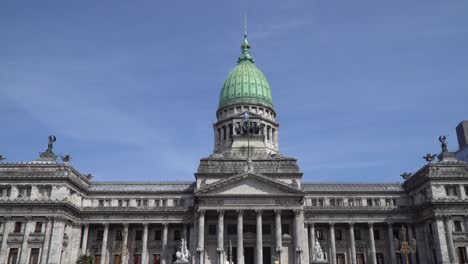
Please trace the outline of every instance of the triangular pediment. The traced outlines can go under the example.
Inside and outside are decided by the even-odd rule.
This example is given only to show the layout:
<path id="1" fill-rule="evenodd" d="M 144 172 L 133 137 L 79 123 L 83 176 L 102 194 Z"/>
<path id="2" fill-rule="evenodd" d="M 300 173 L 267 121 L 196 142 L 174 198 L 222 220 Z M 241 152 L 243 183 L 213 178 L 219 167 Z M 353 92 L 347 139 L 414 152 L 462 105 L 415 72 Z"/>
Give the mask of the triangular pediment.
<path id="1" fill-rule="evenodd" d="M 296 195 L 302 195 L 303 191 L 286 184 L 273 179 L 271 179 L 261 175 L 246 173 L 247 174 L 236 175 L 212 184 L 204 186 L 196 191 L 196 195 L 216 195 L 227 196 L 246 195 L 261 196 Z"/>

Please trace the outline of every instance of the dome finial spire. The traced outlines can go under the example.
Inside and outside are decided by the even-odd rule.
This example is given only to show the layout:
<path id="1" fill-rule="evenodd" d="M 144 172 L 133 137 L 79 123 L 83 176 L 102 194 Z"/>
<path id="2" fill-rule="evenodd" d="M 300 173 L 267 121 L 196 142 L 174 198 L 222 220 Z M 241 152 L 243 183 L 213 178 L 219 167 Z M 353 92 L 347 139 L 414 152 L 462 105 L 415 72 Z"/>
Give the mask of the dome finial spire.
<path id="1" fill-rule="evenodd" d="M 241 49 L 242 53 L 237 62 L 240 63 L 244 61 L 249 61 L 253 63 L 254 63 L 254 59 L 252 58 L 250 54 L 250 50 L 251 46 L 249 44 L 247 37 L 247 16 L 248 15 L 244 14 L 244 40 L 242 46 L 241 44 Z"/>

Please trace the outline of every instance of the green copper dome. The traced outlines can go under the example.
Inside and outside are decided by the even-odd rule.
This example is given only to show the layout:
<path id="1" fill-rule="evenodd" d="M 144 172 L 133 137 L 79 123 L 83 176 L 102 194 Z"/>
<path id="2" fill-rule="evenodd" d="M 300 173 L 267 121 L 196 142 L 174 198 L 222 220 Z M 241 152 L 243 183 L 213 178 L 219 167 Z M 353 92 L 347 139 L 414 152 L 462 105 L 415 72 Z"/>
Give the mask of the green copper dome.
<path id="1" fill-rule="evenodd" d="M 219 105 L 219 109 L 223 108 L 230 105 L 239 104 L 257 104 L 272 108 L 273 106 L 271 91 L 268 82 L 263 74 L 254 64 L 254 60 L 250 55 L 250 46 L 247 39 L 246 33 L 244 36 L 244 41 L 241 47 L 242 54 L 238 59 L 238 64 L 229 74 L 224 83 L 220 96 Z"/>

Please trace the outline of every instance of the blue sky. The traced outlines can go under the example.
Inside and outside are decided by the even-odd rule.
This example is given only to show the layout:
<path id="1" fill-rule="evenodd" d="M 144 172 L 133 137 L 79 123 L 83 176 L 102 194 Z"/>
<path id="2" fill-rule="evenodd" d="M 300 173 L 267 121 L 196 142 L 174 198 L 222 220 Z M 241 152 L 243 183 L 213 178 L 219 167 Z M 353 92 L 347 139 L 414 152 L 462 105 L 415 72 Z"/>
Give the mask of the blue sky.
<path id="1" fill-rule="evenodd" d="M 256 63 L 269 80 L 280 126 L 280 147 L 283 154 L 297 158 L 304 174 L 304 181 L 373 181 L 396 182 L 403 171 L 414 171 L 424 164 L 422 156 L 428 152 L 439 152 L 438 135 L 448 135 L 449 149 L 457 150 L 455 127 L 461 120 L 468 119 L 468 1 L 373 1 L 151 1 L 26 1 L 6 0 L 0 2 L 0 154 L 7 156 L 10 162 L 35 160 L 46 147 L 48 134 L 57 135 L 56 153 L 73 155 L 72 163 L 80 172 L 94 174 L 97 180 L 131 180 L 140 181 L 193 180 L 199 159 L 208 156 L 213 150 L 213 124 L 220 90 L 225 77 L 235 65 L 242 41 L 244 12 L 248 15 L 249 38 Z"/>

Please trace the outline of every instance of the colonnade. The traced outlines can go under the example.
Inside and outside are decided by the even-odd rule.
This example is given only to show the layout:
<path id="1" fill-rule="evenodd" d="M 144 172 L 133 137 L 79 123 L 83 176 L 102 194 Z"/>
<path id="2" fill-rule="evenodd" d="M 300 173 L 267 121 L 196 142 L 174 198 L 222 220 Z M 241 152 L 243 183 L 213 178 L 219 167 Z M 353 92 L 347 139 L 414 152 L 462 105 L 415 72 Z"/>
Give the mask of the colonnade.
<path id="1" fill-rule="evenodd" d="M 236 251 L 237 259 L 235 260 L 237 264 L 244 264 L 244 214 L 246 210 L 239 209 L 234 210 L 237 216 L 237 232 Z M 263 209 L 251 209 L 255 212 L 256 234 L 255 252 L 256 259 L 255 263 L 263 263 L 263 216 Z M 205 240 L 205 218 L 206 210 L 202 209 L 197 212 L 198 233 L 197 254 L 197 264 L 204 264 Z M 294 210 L 294 228 L 295 232 L 294 237 L 295 259 L 299 261 L 303 252 L 302 244 L 303 230 L 299 227 L 303 226 L 303 210 Z M 227 257 L 226 254 L 224 242 L 224 220 L 225 210 L 219 209 L 221 210 L 212 210 L 217 212 L 218 216 L 217 231 L 217 263 L 224 263 L 223 260 Z M 281 223 L 282 215 L 282 210 L 274 210 L 275 220 L 275 249 L 278 259 L 281 259 L 281 255 L 283 251 L 282 244 L 282 227 Z"/>

